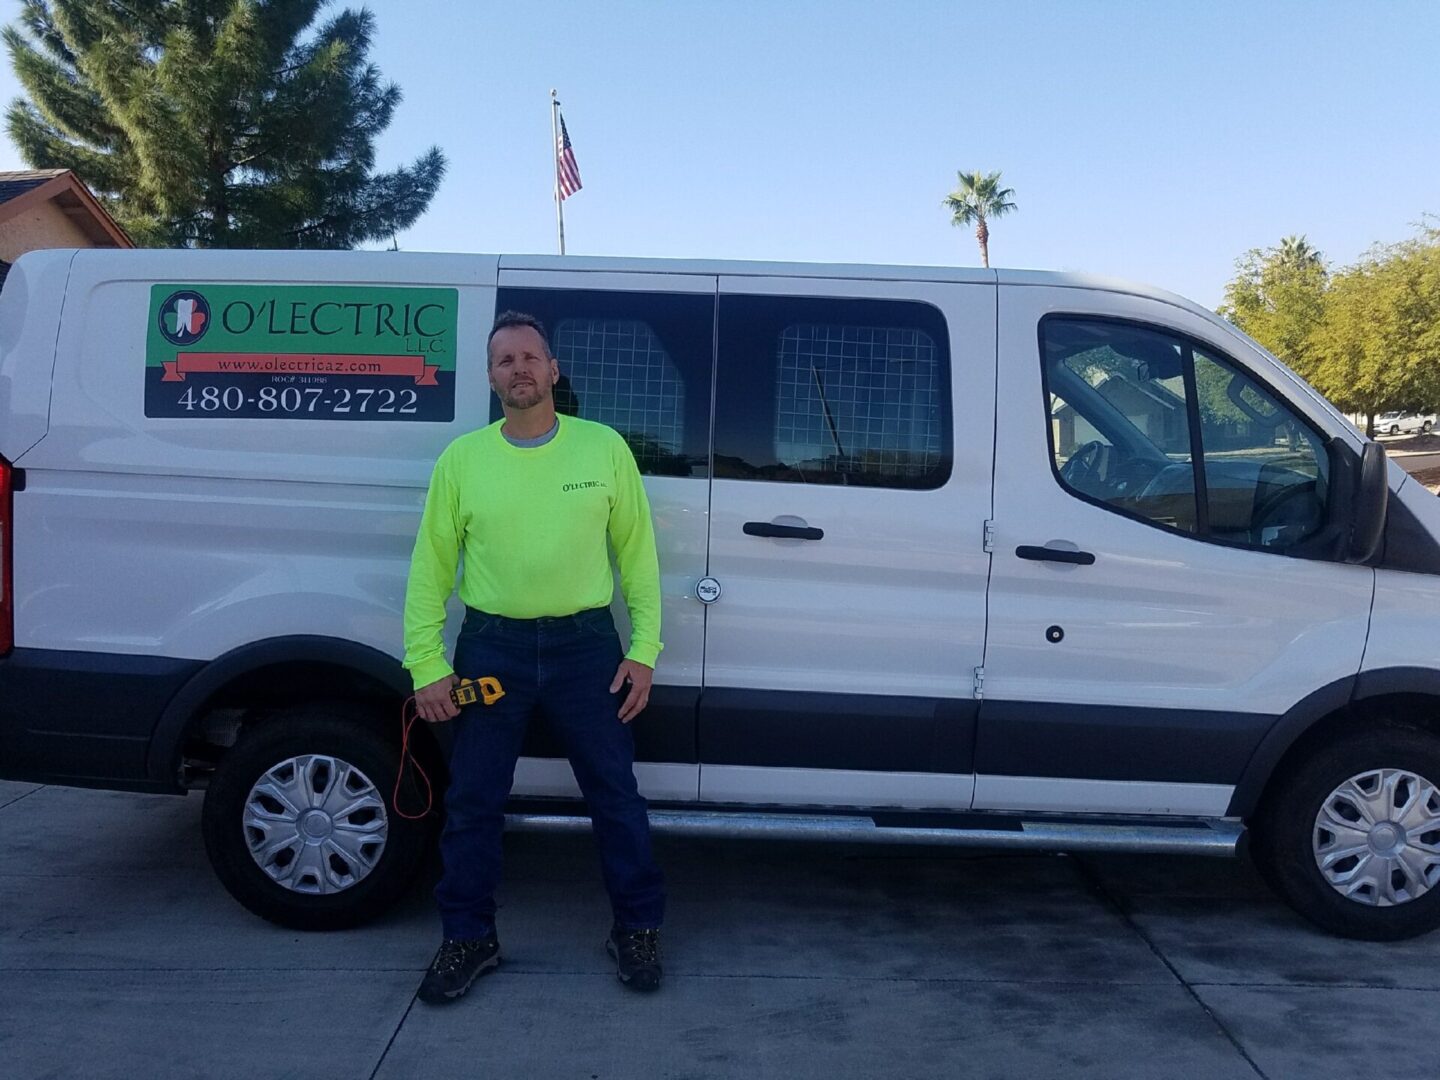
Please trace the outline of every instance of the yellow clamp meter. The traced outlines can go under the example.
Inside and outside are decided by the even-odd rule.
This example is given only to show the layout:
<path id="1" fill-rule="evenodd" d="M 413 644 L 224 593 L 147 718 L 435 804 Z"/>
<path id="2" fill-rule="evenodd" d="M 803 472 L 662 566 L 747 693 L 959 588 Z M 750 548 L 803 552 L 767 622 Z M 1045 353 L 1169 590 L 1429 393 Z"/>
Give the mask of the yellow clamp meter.
<path id="1" fill-rule="evenodd" d="M 483 677 L 477 680 L 463 679 L 450 690 L 451 699 L 457 708 L 472 704 L 482 699 L 485 706 L 491 706 L 506 695 L 497 677 Z"/>

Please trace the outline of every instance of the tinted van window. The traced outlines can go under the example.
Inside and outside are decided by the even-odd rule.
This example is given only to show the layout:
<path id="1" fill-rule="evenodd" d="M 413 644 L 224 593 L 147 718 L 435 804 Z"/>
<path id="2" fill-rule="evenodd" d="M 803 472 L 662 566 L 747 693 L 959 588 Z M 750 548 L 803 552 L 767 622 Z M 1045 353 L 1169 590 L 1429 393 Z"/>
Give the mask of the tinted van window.
<path id="1" fill-rule="evenodd" d="M 557 411 L 612 426 L 624 436 L 645 475 L 708 476 L 714 297 L 709 295 L 531 289 L 500 289 L 496 310 L 515 310 L 534 315 L 544 324 L 562 375 L 555 389 Z M 498 399 L 492 394 L 491 419 L 503 416 Z"/>
<path id="2" fill-rule="evenodd" d="M 766 296 L 723 296 L 720 303 L 715 476 L 742 479 L 907 488 L 942 487 L 951 471 L 952 453 L 948 335 L 943 316 L 932 306 L 910 302 L 861 299 L 838 300 Z"/>

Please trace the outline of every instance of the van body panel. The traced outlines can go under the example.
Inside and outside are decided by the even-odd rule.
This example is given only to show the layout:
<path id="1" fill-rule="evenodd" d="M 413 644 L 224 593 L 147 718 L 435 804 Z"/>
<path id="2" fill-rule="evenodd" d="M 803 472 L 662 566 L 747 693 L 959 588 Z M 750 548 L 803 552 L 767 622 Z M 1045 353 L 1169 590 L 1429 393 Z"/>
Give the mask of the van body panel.
<path id="1" fill-rule="evenodd" d="M 403 652 L 400 620 L 409 561 L 424 496 L 423 488 L 334 485 L 34 468 L 28 474 L 23 515 L 17 515 L 17 600 L 17 641 L 27 647 L 53 649 L 80 646 L 98 651 L 210 660 L 257 641 L 302 633 L 341 637 L 397 657 Z"/>
<path id="2" fill-rule="evenodd" d="M 985 720 L 979 729 L 975 751 L 976 769 L 982 773 L 1122 781 L 1161 781 L 1181 783 L 1234 783 L 1277 718 L 1271 714 L 1186 708 L 1181 702 L 1157 708 L 1063 702 L 1018 701 L 988 696 L 980 710 Z"/>
<path id="3" fill-rule="evenodd" d="M 1435 637 L 1436 614 L 1440 609 L 1440 575 L 1387 569 L 1377 569 L 1373 614 L 1362 667 L 1362 676 L 1394 668 L 1421 669 L 1439 673 Z M 1396 485 L 1392 471 L 1391 501 L 1400 501 L 1431 538 L 1440 537 L 1440 499 L 1407 475 Z M 1394 690 L 1416 692 L 1418 687 L 1397 685 Z M 1376 681 L 1373 677 L 1369 681 L 1374 688 Z"/>
<path id="4" fill-rule="evenodd" d="M 517 762 L 512 791 L 514 797 L 579 799 L 583 797 L 568 761 L 562 757 L 545 757 L 523 756 Z M 693 764 L 636 760 L 634 771 L 638 787 L 645 799 L 660 802 L 694 802 L 698 795 L 699 768 Z"/>
<path id="5" fill-rule="evenodd" d="M 1352 675 L 1336 680 L 1313 691 L 1272 724 L 1248 761 L 1236 785 L 1226 813 L 1227 817 L 1249 818 L 1254 811 L 1275 769 L 1287 753 L 1306 732 L 1326 718 L 1344 712 L 1357 696 L 1358 676 Z"/>
<path id="6" fill-rule="evenodd" d="M 17 648 L 0 662 L 0 777 L 77 785 L 153 789 L 147 767 L 147 756 L 156 720 L 179 689 L 203 667 L 203 663 L 160 656 L 138 656 L 77 649 L 63 650 Z M 167 790 L 177 790 L 172 779 Z"/>
<path id="7" fill-rule="evenodd" d="M 494 308 L 495 258 L 482 256 L 430 258 L 399 253 L 141 252 L 79 252 L 71 275 L 55 373 L 56 412 L 53 435 L 27 465 L 130 475 L 190 476 L 268 481 L 425 488 L 436 457 L 453 438 L 488 422 L 484 343 Z M 194 416 L 146 417 L 144 403 L 147 339 L 152 286 L 166 282 L 187 285 L 335 286 L 353 288 L 454 287 L 458 292 L 454 420 L 447 422 L 411 421 L 234 418 L 197 409 Z"/>
<path id="8" fill-rule="evenodd" d="M 1435 532 L 1435 513 L 1440 507 L 1429 489 L 1407 476 L 1395 479 L 1393 467 L 1387 479 L 1388 495 L 1379 548 L 1369 562 L 1377 568 L 1440 577 L 1440 533 Z"/>
<path id="9" fill-rule="evenodd" d="M 992 775 L 978 775 L 975 781 L 975 806 L 997 811 L 1074 813 L 1082 806 L 1085 813 L 1152 816 L 1222 817 L 1231 800 L 1234 786 L 1223 784 L 1173 783 Z"/>
<path id="10" fill-rule="evenodd" d="M 1047 426 L 1051 408 L 1042 383 L 1039 329 L 1043 317 L 1058 313 L 1106 317 L 1187 336 L 1284 394 L 1280 367 L 1266 357 L 1246 355 L 1244 342 L 1229 338 L 1223 325 L 1184 307 L 1130 294 L 1027 286 L 1000 290 L 999 401 L 995 478 L 995 556 L 976 767 L 978 774 L 1095 776 L 1086 745 L 1123 755 L 1135 750 L 1165 754 L 1168 741 L 1206 713 L 1214 714 L 1213 757 L 1199 765 L 1208 779 L 1233 782 L 1269 724 L 1318 687 L 1358 671 L 1369 625 L 1374 570 L 1205 541 L 1085 500 L 1066 488 L 1056 474 Z M 1152 711 L 1153 725 L 1117 722 L 1125 737 L 1117 738 L 1072 705 Z M 1066 548 L 1094 555 L 1093 565 L 1021 559 L 1021 546 Z M 978 785 L 976 809 L 991 807 L 980 799 L 995 786 Z"/>
<path id="11" fill-rule="evenodd" d="M 11 266 L 0 294 L 0 421 L 0 455 L 14 464 L 44 437 L 47 432 L 52 395 L 52 375 L 56 354 L 56 343 L 66 296 L 66 283 L 76 252 L 64 250 L 45 250 L 25 253 Z"/>
<path id="12" fill-rule="evenodd" d="M 638 274 L 681 277 L 695 275 L 714 277 L 722 274 L 734 277 L 871 281 L 899 281 L 994 284 L 997 271 L 973 267 L 921 266 L 895 266 L 852 264 L 796 263 L 732 260 L 533 255 L 501 255 L 499 265 L 502 271 L 535 271 L 546 272 L 575 271 Z"/>
<path id="13" fill-rule="evenodd" d="M 908 809 L 965 810 L 971 805 L 974 782 L 972 775 L 768 767 L 703 764 L 701 768 L 701 801 L 722 804 L 739 804 L 793 807 L 864 807 Z"/>
<path id="14" fill-rule="evenodd" d="M 701 711 L 705 764 L 907 773 L 971 774 L 978 701 L 893 695 L 707 688 L 703 694 Z"/>
<path id="15" fill-rule="evenodd" d="M 409 558 L 433 462 L 448 441 L 486 422 L 483 331 L 493 317 L 495 257 L 388 257 L 397 253 L 123 252 L 85 251 L 74 260 L 54 379 L 57 417 L 53 433 L 27 457 L 27 492 L 16 523 L 17 641 L 32 648 L 60 648 L 77 643 L 104 652 L 212 659 L 257 641 L 293 635 L 339 636 L 399 658 L 403 651 L 400 620 Z M 151 286 L 157 281 L 190 284 L 459 286 L 455 420 L 450 423 L 233 418 L 222 416 L 146 417 L 143 380 Z"/>

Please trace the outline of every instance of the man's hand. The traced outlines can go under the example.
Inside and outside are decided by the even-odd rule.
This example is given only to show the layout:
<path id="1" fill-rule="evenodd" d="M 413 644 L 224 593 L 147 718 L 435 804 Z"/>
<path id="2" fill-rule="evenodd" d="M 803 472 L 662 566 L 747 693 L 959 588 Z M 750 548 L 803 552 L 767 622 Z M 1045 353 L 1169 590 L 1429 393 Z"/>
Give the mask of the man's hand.
<path id="1" fill-rule="evenodd" d="M 450 720 L 459 715 L 459 710 L 451 700 L 450 691 L 459 681 L 458 676 L 452 674 L 417 690 L 415 697 L 418 716 L 430 723 L 438 723 Z"/>
<path id="2" fill-rule="evenodd" d="M 621 662 L 610 688 L 610 694 L 618 693 L 627 679 L 630 683 L 630 690 L 617 716 L 622 723 L 628 724 L 646 708 L 653 678 L 653 669 L 638 662 L 626 659 Z"/>

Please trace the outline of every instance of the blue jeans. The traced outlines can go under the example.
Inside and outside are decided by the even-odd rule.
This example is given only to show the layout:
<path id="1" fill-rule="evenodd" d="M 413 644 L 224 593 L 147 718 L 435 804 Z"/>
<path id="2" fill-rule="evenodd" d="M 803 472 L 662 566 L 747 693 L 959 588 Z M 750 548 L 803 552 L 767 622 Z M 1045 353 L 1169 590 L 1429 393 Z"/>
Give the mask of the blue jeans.
<path id="1" fill-rule="evenodd" d="M 614 696 L 608 690 L 624 654 L 609 609 L 595 609 L 564 617 L 516 620 L 468 609 L 457 645 L 454 667 L 460 678 L 498 677 L 506 695 L 490 707 L 480 702 L 464 707 L 456 720 L 450 782 L 445 799 L 447 817 L 440 842 L 444 871 L 435 893 L 446 938 L 475 939 L 493 931 L 496 906 L 493 895 L 501 879 L 503 817 L 525 731 L 533 714 L 542 714 L 563 744 L 589 810 L 616 923 L 626 929 L 659 928 L 664 914 L 663 878 L 652 856 L 647 805 L 636 789 L 633 732 L 617 718 L 627 687 Z"/>

